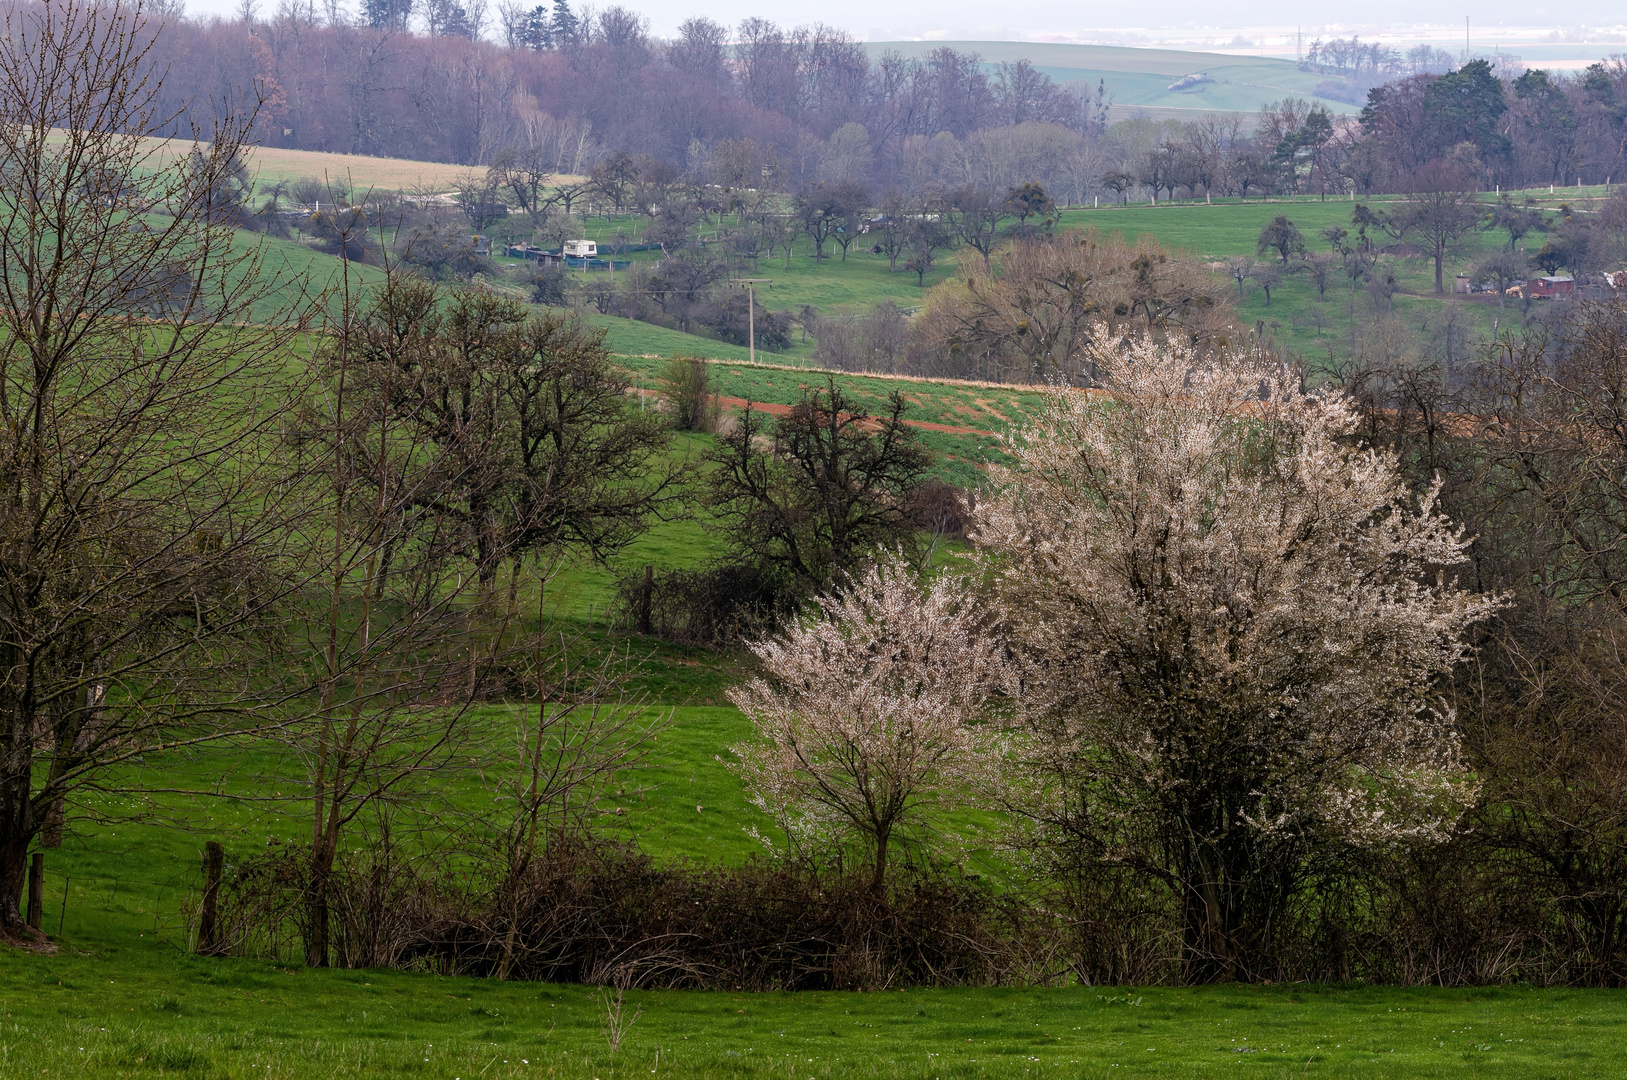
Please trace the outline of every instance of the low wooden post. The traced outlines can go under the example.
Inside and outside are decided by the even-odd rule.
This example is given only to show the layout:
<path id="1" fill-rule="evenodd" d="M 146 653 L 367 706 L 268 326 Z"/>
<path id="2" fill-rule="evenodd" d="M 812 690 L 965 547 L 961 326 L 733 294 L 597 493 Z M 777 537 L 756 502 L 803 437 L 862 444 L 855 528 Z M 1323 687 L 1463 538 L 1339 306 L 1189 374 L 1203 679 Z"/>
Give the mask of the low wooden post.
<path id="1" fill-rule="evenodd" d="M 653 571 L 653 565 L 647 564 L 645 568 L 644 582 L 639 611 L 639 632 L 643 635 L 648 636 L 652 634 Z"/>
<path id="2" fill-rule="evenodd" d="M 26 924 L 37 931 L 41 927 L 43 906 L 43 882 L 44 870 L 43 863 L 44 857 L 42 852 L 36 851 L 31 856 L 28 874 Z"/>
<path id="3" fill-rule="evenodd" d="M 206 955 L 214 954 L 219 950 L 218 931 L 218 894 L 222 876 L 224 859 L 222 845 L 217 841 L 207 841 L 203 862 L 204 885 L 196 952 Z"/>
<path id="4" fill-rule="evenodd" d="M 67 903 L 69 887 L 71 883 L 71 877 L 65 875 L 62 900 L 59 915 L 58 937 L 60 938 L 63 932 L 63 928 L 65 921 L 65 912 Z"/>

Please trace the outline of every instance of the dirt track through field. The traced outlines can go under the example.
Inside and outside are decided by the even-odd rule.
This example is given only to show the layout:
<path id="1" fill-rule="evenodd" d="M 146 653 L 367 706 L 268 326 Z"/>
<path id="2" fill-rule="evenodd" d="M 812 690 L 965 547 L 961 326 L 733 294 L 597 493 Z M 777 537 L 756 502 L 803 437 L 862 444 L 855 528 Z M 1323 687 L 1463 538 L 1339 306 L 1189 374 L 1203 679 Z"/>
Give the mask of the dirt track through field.
<path id="1" fill-rule="evenodd" d="M 792 407 L 787 405 L 752 401 L 737 397 L 718 396 L 717 400 L 721 405 L 742 410 L 748 406 L 753 410 L 775 416 L 784 416 L 790 413 Z M 976 435 L 990 437 L 997 437 L 997 433 L 967 426 L 951 425 L 905 418 L 901 421 L 907 425 L 925 430 L 960 435 Z"/>

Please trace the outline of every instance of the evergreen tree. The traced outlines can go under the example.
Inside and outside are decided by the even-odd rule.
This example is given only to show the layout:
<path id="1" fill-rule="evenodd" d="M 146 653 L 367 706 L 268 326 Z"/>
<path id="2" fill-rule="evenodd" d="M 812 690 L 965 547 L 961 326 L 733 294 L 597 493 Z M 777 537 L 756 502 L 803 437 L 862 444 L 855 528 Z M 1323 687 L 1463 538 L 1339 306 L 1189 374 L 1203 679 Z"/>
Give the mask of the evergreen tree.
<path id="1" fill-rule="evenodd" d="M 1437 79 L 1424 91 L 1422 105 L 1426 121 L 1434 137 L 1431 141 L 1442 155 L 1461 142 L 1472 142 L 1479 150 L 1483 161 L 1488 163 L 1509 158 L 1512 147 L 1510 139 L 1498 130 L 1500 119 L 1508 108 L 1502 83 L 1485 60 L 1473 60 Z"/>
<path id="2" fill-rule="evenodd" d="M 554 47 L 561 48 L 578 43 L 580 35 L 580 24 L 576 15 L 572 12 L 568 0 L 554 0 L 551 33 Z"/>
<path id="3" fill-rule="evenodd" d="M 412 0 L 363 0 L 363 15 L 367 25 L 373 28 L 400 31 L 405 29 L 412 9 Z"/>
<path id="4" fill-rule="evenodd" d="M 524 44 L 534 50 L 544 50 L 552 47 L 553 41 L 552 28 L 548 10 L 545 6 L 539 5 L 527 15 L 522 33 Z"/>

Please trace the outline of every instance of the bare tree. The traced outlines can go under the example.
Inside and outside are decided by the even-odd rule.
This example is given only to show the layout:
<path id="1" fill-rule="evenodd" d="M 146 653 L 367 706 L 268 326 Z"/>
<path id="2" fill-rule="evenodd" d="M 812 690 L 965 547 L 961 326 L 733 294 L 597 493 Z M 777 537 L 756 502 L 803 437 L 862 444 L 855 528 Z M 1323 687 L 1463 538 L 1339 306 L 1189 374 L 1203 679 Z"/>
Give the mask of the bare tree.
<path id="1" fill-rule="evenodd" d="M 1439 485 L 1419 495 L 1408 488 L 1393 458 L 1349 444 L 1357 412 L 1337 394 L 1306 394 L 1294 372 L 1246 355 L 1206 363 L 1187 347 L 1143 337 L 1115 343 L 1103 333 L 1092 353 L 1114 405 L 1058 390 L 1035 425 L 1011 445 L 1016 464 L 993 469 L 994 491 L 977 502 L 974 536 L 996 587 L 1025 690 L 1033 773 L 1014 778 L 1014 803 L 1036 819 L 1053 852 L 1081 869 L 1115 862 L 1164 887 L 1180 910 L 1186 977 L 1194 982 L 1270 973 L 1273 933 L 1313 858 L 1354 845 L 1425 842 L 1445 836 L 1474 796 L 1475 780 L 1461 764 L 1451 711 L 1435 685 L 1465 653 L 1464 632 L 1496 608 L 1497 599 L 1465 591 L 1439 570 L 1464 563 L 1468 540 L 1435 508 Z"/>
<path id="2" fill-rule="evenodd" d="M 1338 260 L 1334 255 L 1320 252 L 1312 252 L 1304 256 L 1303 264 L 1317 290 L 1318 301 L 1325 299 L 1325 292 L 1330 274 L 1338 264 Z"/>
<path id="3" fill-rule="evenodd" d="M 1420 242 L 1434 266 L 1435 293 L 1444 293 L 1443 270 L 1445 258 L 1458 248 L 1464 237 L 1481 225 L 1483 215 L 1471 183 L 1450 163 L 1435 161 L 1419 170 L 1410 186 L 1414 189 L 1406 201 L 1389 214 L 1379 215 L 1379 226 L 1398 238 L 1411 237 Z"/>
<path id="4" fill-rule="evenodd" d="M 929 455 L 902 418 L 907 406 L 901 394 L 891 394 L 886 414 L 871 418 L 830 378 L 824 388 L 805 391 L 802 400 L 767 433 L 760 413 L 747 409 L 711 457 L 706 498 L 717 525 L 742 563 L 791 577 L 795 590 L 803 595 L 828 587 L 837 575 L 859 566 L 878 546 L 914 548 L 916 527 L 904 508 L 909 493 L 924 480 Z"/>
<path id="5" fill-rule="evenodd" d="M 856 234 L 858 219 L 869 199 L 869 193 L 859 184 L 851 180 L 828 184 L 822 183 L 806 189 L 798 195 L 796 205 L 798 218 L 802 228 L 814 242 L 816 262 L 823 262 L 824 245 L 828 240 L 837 239 L 842 246 L 844 262 L 847 248 Z"/>
<path id="6" fill-rule="evenodd" d="M 937 286 L 934 303 L 911 325 L 915 342 L 939 357 L 967 367 L 964 373 L 978 377 L 1045 378 L 1056 372 L 1070 378 L 1092 378 L 1085 358 L 1093 335 L 1104 322 L 1111 329 L 1136 321 L 1155 332 L 1209 345 L 1231 327 L 1231 309 L 1207 272 L 1189 260 L 1173 257 L 1148 236 L 1132 245 L 1116 234 L 1105 236 L 1093 229 L 1045 239 L 1020 239 L 985 268 L 979 260 L 967 260 L 963 277 Z"/>
<path id="7" fill-rule="evenodd" d="M 1271 305 L 1271 291 L 1282 282 L 1284 275 L 1282 266 L 1274 262 L 1255 263 L 1250 269 L 1249 276 L 1265 293 L 1267 307 Z"/>
<path id="8" fill-rule="evenodd" d="M 657 377 L 660 390 L 672 409 L 674 426 L 680 431 L 709 432 L 716 430 L 720 414 L 720 404 L 711 387 L 709 363 L 703 357 L 678 355 L 666 361 Z"/>
<path id="9" fill-rule="evenodd" d="M 435 404 L 416 375 L 420 352 L 433 347 L 433 316 L 421 297 L 434 289 L 387 268 L 386 283 L 374 297 L 355 296 L 348 271 L 331 324 L 313 361 L 315 384 L 295 429 L 313 504 L 300 547 L 314 563 L 311 587 L 301 591 L 291 606 L 296 624 L 309 627 L 300 648 L 282 661 L 317 689 L 314 706 L 299 698 L 278 737 L 303 761 L 309 780 L 311 835 L 304 885 L 305 961 L 318 967 L 330 964 L 329 887 L 345 835 L 358 816 L 401 794 L 411 780 L 444 764 L 460 730 L 457 721 L 478 690 L 481 648 L 501 646 L 503 633 L 484 624 L 483 601 L 455 558 L 458 533 L 430 508 L 465 482 L 471 455 L 455 455 L 430 437 L 430 425 L 414 422 Z"/>
<path id="10" fill-rule="evenodd" d="M 1236 256 L 1225 260 L 1225 269 L 1229 276 L 1233 277 L 1237 288 L 1238 299 L 1242 300 L 1245 296 L 1245 282 L 1249 280 L 1254 264 L 1253 260 L 1245 256 Z"/>
<path id="11" fill-rule="evenodd" d="M 1008 200 L 991 190 L 968 185 L 952 193 L 946 203 L 954 233 L 963 243 L 979 252 L 987 269 L 994 246 L 998 243 L 1001 223 L 1016 215 Z"/>
<path id="12" fill-rule="evenodd" d="M 1286 267 L 1291 256 L 1304 253 L 1305 247 L 1303 236 L 1291 220 L 1284 215 L 1278 215 L 1260 231 L 1257 242 L 1257 253 L 1262 255 L 1269 251 L 1277 252 L 1282 266 Z"/>
<path id="13" fill-rule="evenodd" d="M 985 771 L 999 768 L 998 737 L 980 723 L 1006 679 L 1000 647 L 966 579 L 948 574 L 925 586 L 901 557 L 887 557 L 834 595 L 818 597 L 816 611 L 779 637 L 750 644 L 766 673 L 730 691 L 730 697 L 756 725 L 758 739 L 733 747 L 753 802 L 782 823 L 793 843 L 818 845 L 848 831 L 862 836 L 870 849 L 874 891 L 884 890 L 890 849 L 901 830 L 917 823 L 933 804 L 953 804 L 986 785 Z"/>
<path id="14" fill-rule="evenodd" d="M 1472 741 L 1489 791 L 1477 824 L 1520 866 L 1520 878 L 1546 895 L 1563 943 L 1567 982 L 1581 978 L 1619 986 L 1623 969 L 1622 916 L 1627 907 L 1627 665 L 1627 556 L 1627 304 L 1617 301 L 1566 304 L 1522 334 L 1499 343 L 1475 376 L 1468 404 L 1482 436 L 1465 449 L 1466 479 L 1455 494 L 1473 517 L 1479 572 L 1514 592 L 1516 603 L 1502 612 L 1478 663 L 1462 681 L 1461 707 L 1481 721 Z"/>
<path id="15" fill-rule="evenodd" d="M 904 247 L 908 254 L 905 269 L 918 275 L 918 287 L 924 287 L 924 275 L 933 269 L 936 250 L 948 243 L 948 234 L 936 213 L 919 212 L 912 215 L 904 228 Z"/>
<path id="16" fill-rule="evenodd" d="M 673 501 L 687 472 L 660 459 L 669 435 L 657 417 L 628 406 L 626 374 L 611 363 L 602 331 L 586 328 L 572 316 L 549 312 L 532 316 L 517 302 L 482 289 L 457 290 L 448 295 L 426 287 L 398 294 L 403 307 L 395 321 L 413 320 L 422 341 L 403 357 L 422 403 L 399 419 L 424 429 L 426 442 L 446 457 L 449 480 L 426 507 L 457 534 L 445 536 L 484 584 L 494 583 L 505 559 L 567 547 L 604 560 L 638 537 L 651 517 Z"/>
<path id="17" fill-rule="evenodd" d="M 506 178 L 503 171 L 489 168 L 483 173 L 470 170 L 461 174 L 455 182 L 453 197 L 473 232 L 483 234 L 496 222 L 507 216 L 508 208 L 501 195 Z"/>
<path id="18" fill-rule="evenodd" d="M 234 245 L 234 223 L 210 211 L 214 194 L 232 181 L 254 122 L 254 102 L 226 111 L 175 146 L 146 139 L 182 119 L 161 113 L 147 57 L 155 29 L 140 6 L 47 4 L 6 8 L 0 40 L 0 478 L 0 826 L 0 935 L 26 935 L 18 908 L 28 849 L 49 814 L 61 815 L 77 793 L 138 755 L 260 725 L 259 702 L 242 672 L 269 633 L 265 616 L 286 588 L 280 544 L 290 507 L 278 430 L 287 400 L 300 394 L 283 350 L 295 331 L 269 301 L 279 283 L 262 269 L 257 250 Z"/>
<path id="19" fill-rule="evenodd" d="M 494 189 L 504 188 L 511 193 L 520 209 L 530 217 L 534 228 L 541 228 L 550 208 L 558 201 L 558 197 L 549 191 L 553 176 L 545 144 L 534 143 L 524 146 L 505 149 L 496 154 L 488 168 L 487 187 Z"/>
<path id="20" fill-rule="evenodd" d="M 498 799 L 508 801 L 514 809 L 503 830 L 499 853 L 504 860 L 496 907 L 504 917 L 502 954 L 495 974 L 501 979 L 526 961 L 526 938 L 520 933 L 532 875 L 553 844 L 571 839 L 591 824 L 613 782 L 640 763 L 653 740 L 671 720 L 672 711 L 651 710 L 644 695 L 628 687 L 638 668 L 629 655 L 597 648 L 581 635 L 561 632 L 540 608 L 536 632 L 516 681 L 534 694 L 534 701 L 513 705 L 513 751 L 494 786 Z M 545 941 L 531 943 L 544 950 L 553 944 Z"/>

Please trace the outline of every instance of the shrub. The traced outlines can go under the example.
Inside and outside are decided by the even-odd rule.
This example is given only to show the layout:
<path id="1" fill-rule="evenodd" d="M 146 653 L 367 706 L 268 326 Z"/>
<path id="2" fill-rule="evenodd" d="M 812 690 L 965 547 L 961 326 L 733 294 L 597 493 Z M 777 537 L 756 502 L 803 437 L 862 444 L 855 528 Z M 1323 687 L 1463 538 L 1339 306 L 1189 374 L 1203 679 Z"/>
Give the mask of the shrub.
<path id="1" fill-rule="evenodd" d="M 646 987 L 752 990 L 853 990 L 914 985 L 982 985 L 1030 980 L 1033 954 L 1043 955 L 1050 922 L 991 890 L 940 868 L 915 866 L 896 871 L 885 895 L 871 891 L 868 875 L 806 861 L 754 860 L 738 867 L 665 867 L 632 847 L 572 834 L 556 837 L 523 874 L 481 880 L 432 856 L 400 860 L 386 844 L 342 858 L 327 886 L 333 907 L 338 963 L 346 967 L 383 966 L 453 974 Z M 295 925 L 308 861 L 289 846 L 246 861 L 223 890 L 222 908 L 233 952 L 287 959 L 300 937 Z"/>
<path id="2" fill-rule="evenodd" d="M 976 501 L 975 493 L 958 488 L 940 479 L 934 478 L 928 480 L 909 493 L 904 502 L 905 513 L 923 530 L 945 539 L 966 540 L 971 524 Z"/>
<path id="3" fill-rule="evenodd" d="M 661 393 L 671 406 L 674 426 L 679 431 L 712 432 L 717 429 L 720 413 L 720 405 L 716 395 L 711 392 L 709 365 L 702 357 L 676 355 L 665 362 L 656 379 Z"/>
<path id="4" fill-rule="evenodd" d="M 727 646 L 774 624 L 795 608 L 794 598 L 780 576 L 744 564 L 725 563 L 703 570 L 663 570 L 647 576 L 642 569 L 618 577 L 615 616 L 618 625 L 680 644 L 705 647 Z"/>

